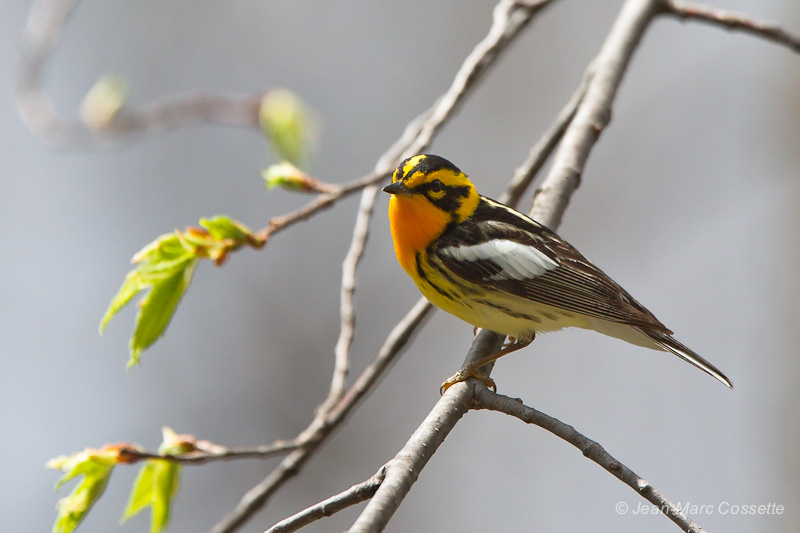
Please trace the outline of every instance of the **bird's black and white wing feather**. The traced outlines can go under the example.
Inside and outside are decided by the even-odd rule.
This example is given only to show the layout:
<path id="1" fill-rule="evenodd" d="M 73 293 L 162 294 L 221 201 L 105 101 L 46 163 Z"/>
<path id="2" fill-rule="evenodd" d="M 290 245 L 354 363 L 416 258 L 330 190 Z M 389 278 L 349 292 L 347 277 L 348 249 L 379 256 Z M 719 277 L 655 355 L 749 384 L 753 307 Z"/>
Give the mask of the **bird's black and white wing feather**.
<path id="1" fill-rule="evenodd" d="M 706 372 L 732 389 L 731 381 L 712 364 L 673 338 L 672 333 L 649 311 L 579 252 L 553 232 L 524 215 L 482 196 L 479 205 L 472 217 L 446 231 L 436 242 L 430 252 L 449 270 L 466 281 L 570 312 L 618 324 L 630 326 L 652 342 L 651 347 L 670 352 Z M 639 343 L 629 338 L 629 342 Z"/>
<path id="2" fill-rule="evenodd" d="M 650 329 L 667 334 L 672 333 L 629 294 L 558 235 L 527 217 L 487 198 L 483 198 L 473 216 L 449 230 L 437 240 L 432 252 L 453 273 L 469 282 L 494 288 L 506 293 L 579 314 L 608 321 Z"/>

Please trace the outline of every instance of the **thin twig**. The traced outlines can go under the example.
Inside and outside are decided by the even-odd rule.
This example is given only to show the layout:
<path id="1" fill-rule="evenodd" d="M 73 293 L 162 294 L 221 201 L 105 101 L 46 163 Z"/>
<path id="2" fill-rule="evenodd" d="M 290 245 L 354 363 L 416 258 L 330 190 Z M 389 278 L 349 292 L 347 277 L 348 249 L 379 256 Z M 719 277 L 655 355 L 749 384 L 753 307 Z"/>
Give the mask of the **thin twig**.
<path id="1" fill-rule="evenodd" d="M 340 293 L 340 332 L 335 348 L 335 365 L 329 395 L 320 409 L 326 411 L 340 399 L 345 389 L 345 381 L 349 368 L 349 352 L 355 329 L 355 314 L 353 300 L 356 281 L 356 270 L 364 251 L 370 228 L 370 220 L 379 188 L 373 185 L 363 190 L 352 238 L 351 244 L 342 266 L 342 279 Z"/>
<path id="2" fill-rule="evenodd" d="M 227 460 L 257 458 L 264 459 L 291 452 L 298 448 L 299 444 L 296 440 L 289 441 L 279 440 L 271 444 L 253 447 L 225 447 L 218 445 L 214 445 L 205 450 L 199 450 L 180 455 L 162 454 L 156 452 L 142 451 L 126 448 L 120 451 L 126 462 L 134 462 L 142 460 L 160 459 L 173 462 L 197 464 L 220 460 Z"/>
<path id="3" fill-rule="evenodd" d="M 355 316 L 353 300 L 357 267 L 363 255 L 369 233 L 371 217 L 377 197 L 378 187 L 373 183 L 364 188 L 351 240 L 351 244 L 342 266 L 342 279 L 340 293 L 340 332 L 335 349 L 335 361 L 330 390 L 328 396 L 318 409 L 318 416 L 324 416 L 341 398 L 345 389 L 345 381 L 349 368 L 349 351 L 355 331 Z M 419 137 L 421 129 L 436 107 L 423 113 L 408 123 L 401 137 L 378 159 L 373 176 L 383 178 L 382 172 L 394 167 L 408 150 L 410 145 Z"/>
<path id="4" fill-rule="evenodd" d="M 328 517 L 351 506 L 371 498 L 383 481 L 386 470 L 382 467 L 377 473 L 368 479 L 344 491 L 279 522 L 263 533 L 291 533 L 305 526 L 323 518 Z"/>
<path id="5" fill-rule="evenodd" d="M 487 36 L 475 46 L 458 71 L 449 90 L 441 97 L 432 114 L 424 123 L 417 142 L 409 147 L 409 155 L 419 153 L 430 141 L 434 133 L 463 100 L 469 87 L 475 84 L 495 62 L 497 58 L 528 24 L 537 12 L 550 4 L 554 0 L 534 0 L 526 2 L 522 1 L 503 0 L 493 9 L 493 23 Z"/>
<path id="6" fill-rule="evenodd" d="M 344 390 L 346 377 L 349 367 L 349 351 L 354 334 L 355 318 L 353 299 L 356 277 L 356 270 L 364 251 L 369 232 L 370 221 L 379 188 L 373 184 L 364 188 L 351 240 L 351 244 L 342 266 L 342 279 L 340 293 L 340 332 L 335 349 L 335 363 L 329 395 L 318 409 L 319 416 L 323 416 L 340 400 Z M 382 169 L 392 168 L 407 150 L 409 145 L 419 136 L 422 126 L 432 113 L 432 109 L 423 113 L 408 123 L 401 136 L 378 160 L 373 175 L 378 176 Z"/>
<path id="7" fill-rule="evenodd" d="M 519 400 L 494 393 L 484 387 L 477 387 L 474 394 L 472 408 L 490 410 L 504 413 L 517 418 L 528 424 L 536 425 L 550 432 L 576 447 L 588 458 L 619 479 L 657 507 L 670 519 L 688 533 L 699 533 L 704 530 L 653 486 L 612 456 L 597 442 L 586 437 L 570 425 L 566 424 L 555 418 L 523 404 Z"/>
<path id="8" fill-rule="evenodd" d="M 137 109 L 125 108 L 104 128 L 95 131 L 79 121 L 69 119 L 58 113 L 52 100 L 44 89 L 43 78 L 45 66 L 59 43 L 66 23 L 79 5 L 80 0 L 37 0 L 32 6 L 24 32 L 15 85 L 17 106 L 24 121 L 37 136 L 54 146 L 87 149 L 98 149 L 114 147 L 125 141 L 147 134 L 164 131 L 189 124 L 201 122 L 256 128 L 259 124 L 258 118 L 263 92 L 243 95 L 223 94 L 193 91 L 171 95 Z"/>
<path id="9" fill-rule="evenodd" d="M 746 32 L 786 46 L 796 52 L 800 52 L 800 36 L 790 33 L 777 24 L 756 20 L 745 14 L 728 11 L 700 4 L 686 3 L 675 0 L 663 0 L 664 13 L 675 16 L 683 20 L 695 20 L 721 26 L 731 30 L 736 30 Z"/>

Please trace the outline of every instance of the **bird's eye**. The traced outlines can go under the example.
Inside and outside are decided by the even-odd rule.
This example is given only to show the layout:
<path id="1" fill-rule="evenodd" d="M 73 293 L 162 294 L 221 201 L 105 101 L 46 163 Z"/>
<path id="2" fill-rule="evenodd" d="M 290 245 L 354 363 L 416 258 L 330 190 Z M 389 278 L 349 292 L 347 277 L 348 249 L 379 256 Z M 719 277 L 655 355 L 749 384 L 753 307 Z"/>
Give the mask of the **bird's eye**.
<path id="1" fill-rule="evenodd" d="M 437 179 L 430 182 L 429 188 L 431 192 L 438 193 L 444 190 L 444 186 L 440 180 Z"/>

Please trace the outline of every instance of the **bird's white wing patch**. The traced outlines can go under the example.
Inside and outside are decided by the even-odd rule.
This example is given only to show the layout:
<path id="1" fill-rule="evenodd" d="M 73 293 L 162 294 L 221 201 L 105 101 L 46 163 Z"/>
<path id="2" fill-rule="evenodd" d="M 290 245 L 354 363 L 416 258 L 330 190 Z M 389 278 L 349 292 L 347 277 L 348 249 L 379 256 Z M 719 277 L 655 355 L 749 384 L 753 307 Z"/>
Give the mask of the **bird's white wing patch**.
<path id="1" fill-rule="evenodd" d="M 495 239 L 475 245 L 448 247 L 441 252 L 461 261 L 491 261 L 503 270 L 503 275 L 496 274 L 491 277 L 497 279 L 508 278 L 519 280 L 529 279 L 542 275 L 549 271 L 554 269 L 560 265 L 538 249 L 534 247 L 505 239 Z"/>

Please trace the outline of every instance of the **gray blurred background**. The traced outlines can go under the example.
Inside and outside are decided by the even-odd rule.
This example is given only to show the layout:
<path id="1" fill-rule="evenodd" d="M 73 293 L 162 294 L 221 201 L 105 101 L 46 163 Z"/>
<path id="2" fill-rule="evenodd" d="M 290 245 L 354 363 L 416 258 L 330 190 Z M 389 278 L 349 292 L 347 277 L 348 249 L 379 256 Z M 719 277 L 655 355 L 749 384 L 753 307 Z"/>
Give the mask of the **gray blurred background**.
<path id="1" fill-rule="evenodd" d="M 559 232 L 645 304 L 687 344 L 721 368 L 736 383 L 733 392 L 676 358 L 579 330 L 550 335 L 499 363 L 493 373 L 500 390 L 569 423 L 592 438 L 676 502 L 714 506 L 715 513 L 694 516 L 708 531 L 796 531 L 800 515 L 800 430 L 797 378 L 800 373 L 800 232 L 799 195 L 800 56 L 758 38 L 664 18 L 650 28 L 619 93 L 612 122 L 591 155 L 582 186 L 572 201 Z M 110 152 L 53 151 L 22 126 L 12 100 L 12 69 L 30 2 L 6 1 L 0 8 L 2 95 L 0 103 L 0 225 L 4 233 L 0 264 L 1 410 L 5 477 L 0 489 L 6 531 L 48 531 L 59 495 L 51 490 L 59 474 L 43 467 L 54 456 L 109 442 L 133 441 L 155 449 L 162 425 L 227 445 L 251 445 L 293 436 L 307 424 L 327 390 L 337 332 L 340 265 L 349 243 L 357 196 L 273 239 L 264 250 L 237 252 L 223 268 L 202 264 L 165 337 L 143 355 L 142 366 L 124 371 L 135 311 L 128 308 L 112 321 L 104 338 L 97 336 L 98 320 L 127 272 L 131 255 L 158 235 L 221 212 L 257 228 L 309 199 L 281 191 L 265 192 L 258 171 L 275 160 L 256 131 L 202 125 L 149 137 Z M 60 109 L 72 115 L 99 73 L 118 72 L 129 80 L 135 106 L 168 93 L 195 88 L 248 92 L 282 86 L 297 92 L 318 111 L 323 126 L 314 171 L 325 181 L 341 182 L 366 173 L 406 124 L 445 90 L 463 59 L 490 27 L 492 1 L 403 2 L 93 1 L 78 9 L 48 70 L 48 86 Z M 390 531 L 676 531 L 665 517 L 631 514 L 644 500 L 555 436 L 498 414 L 479 412 L 467 415 L 440 448 L 390 525 Z M 429 150 L 446 157 L 470 174 L 483 194 L 496 196 L 572 91 L 617 15 L 621 1 L 564 0 L 540 15 Z M 242 531 L 260 532 L 282 518 L 368 477 L 395 454 L 438 398 L 439 383 L 457 369 L 472 338 L 471 326 L 437 312 L 380 385 L 319 453 Z M 358 373 L 419 294 L 394 259 L 382 197 L 358 283 L 353 370 Z M 229 462 L 186 468 L 170 531 L 203 531 L 217 522 L 278 460 Z M 115 532 L 135 470 L 121 467 L 79 532 Z M 794 0 L 714 0 L 715 6 L 746 11 L 800 33 L 800 7 Z M 781 516 L 737 516 L 720 512 L 723 504 L 778 504 L 786 508 Z M 361 507 L 308 527 L 312 532 L 344 530 Z M 148 531 L 144 512 L 121 531 Z M 619 501 L 631 510 L 618 515 Z"/>

